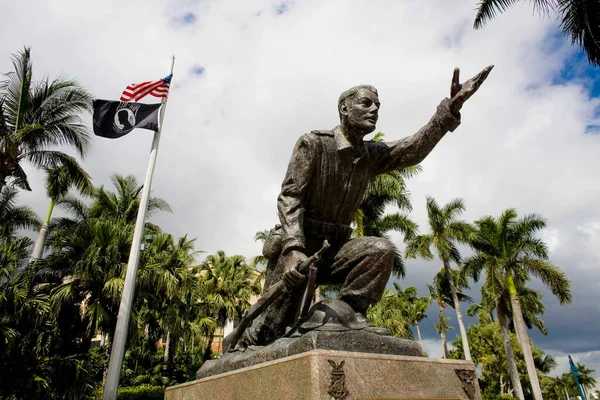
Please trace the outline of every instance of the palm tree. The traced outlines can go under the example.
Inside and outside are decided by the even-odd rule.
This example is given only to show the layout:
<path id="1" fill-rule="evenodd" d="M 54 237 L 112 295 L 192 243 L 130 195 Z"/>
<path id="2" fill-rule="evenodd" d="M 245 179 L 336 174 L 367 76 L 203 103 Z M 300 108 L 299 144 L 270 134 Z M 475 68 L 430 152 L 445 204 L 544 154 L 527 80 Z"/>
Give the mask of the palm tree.
<path id="1" fill-rule="evenodd" d="M 106 334 L 112 339 L 122 291 L 133 231 L 133 226 L 109 219 L 85 219 L 67 229 L 52 229 L 49 243 L 53 250 L 45 261 L 52 269 L 61 275 L 62 281 L 52 292 L 53 301 L 59 309 L 74 304 L 80 304 L 83 311 L 82 318 L 86 325 L 86 336 L 84 341 L 89 346 L 93 337 L 99 332 Z"/>
<path id="2" fill-rule="evenodd" d="M 202 301 L 207 304 L 216 319 L 216 326 L 223 329 L 227 320 L 233 321 L 237 318 L 241 319 L 243 313 L 250 305 L 249 301 L 251 296 L 260 294 L 260 280 L 256 278 L 259 274 L 257 270 L 247 265 L 245 258 L 239 255 L 227 256 L 224 251 L 219 251 L 214 255 L 209 255 L 203 263 L 194 270 L 202 276 L 201 283 Z M 209 337 L 209 341 L 205 357 L 209 359 L 214 332 Z"/>
<path id="3" fill-rule="evenodd" d="M 416 327 L 419 342 L 422 346 L 422 341 L 419 323 L 422 319 L 427 318 L 426 312 L 432 301 L 432 297 L 418 297 L 417 288 L 411 285 L 404 290 L 398 283 L 394 282 L 393 284 L 396 291 L 396 295 L 407 303 L 406 314 L 409 324 Z"/>
<path id="4" fill-rule="evenodd" d="M 473 361 L 481 372 L 480 377 L 480 383 L 483 392 L 499 394 L 515 397 L 515 390 L 512 386 L 511 381 L 507 379 L 507 358 L 505 353 L 500 350 L 503 346 L 503 339 L 498 321 L 470 325 L 468 333 L 472 352 Z M 545 399 L 564 399 L 564 388 L 558 396 L 551 396 L 553 391 L 552 384 L 548 379 L 555 379 L 545 376 L 557 365 L 552 356 L 545 354 L 532 343 L 532 349 L 535 363 L 538 373 L 543 381 Z M 516 336 L 510 331 L 510 340 L 515 351 L 519 373 L 520 381 L 526 380 L 526 367 L 522 355 L 522 350 Z M 451 358 L 462 358 L 462 342 L 458 339 L 452 343 L 455 348 L 451 353 Z M 531 390 L 524 394 L 529 398 L 531 397 Z"/>
<path id="5" fill-rule="evenodd" d="M 0 353 L 4 355 L 0 359 L 0 398 L 88 398 L 91 391 L 88 355 L 79 351 L 79 347 L 71 330 L 64 329 L 69 325 L 69 320 L 52 309 L 47 289 L 53 285 L 52 280 L 44 276 L 45 272 L 39 265 L 27 266 L 32 243 L 29 238 L 22 237 L 9 239 L 4 238 L 0 239 Z"/>
<path id="6" fill-rule="evenodd" d="M 436 275 L 433 280 L 432 284 L 427 284 L 432 300 L 438 304 L 438 322 L 436 325 L 436 329 L 441 336 L 444 358 L 448 358 L 447 342 L 446 337 L 446 331 L 448 330 L 447 323 L 450 319 L 445 319 L 443 313 L 448 304 L 453 305 L 453 298 L 450 283 L 447 277 L 445 269 L 442 268 Z M 459 301 L 465 301 L 472 302 L 472 298 L 462 292 L 462 289 L 466 287 L 466 282 L 461 280 L 460 279 L 458 271 L 453 271 L 452 274 L 455 284 L 456 296 Z"/>
<path id="7" fill-rule="evenodd" d="M 268 265 L 268 260 L 263 254 L 259 254 L 259 255 L 252 257 L 250 261 L 252 267 L 257 269 L 260 267 L 264 267 Z M 267 229 L 255 232 L 254 240 L 255 242 L 259 241 L 263 243 L 266 241 L 269 236 L 270 231 Z M 262 270 L 261 274 L 265 274 L 266 270 Z"/>
<path id="8" fill-rule="evenodd" d="M 513 390 L 516 398 L 520 400 L 524 399 L 524 394 L 515 357 L 515 352 L 510 335 L 511 325 L 514 329 L 514 321 L 511 310 L 509 297 L 501 283 L 496 275 L 497 271 L 491 270 L 486 270 L 485 281 L 481 289 L 482 302 L 469 308 L 467 315 L 472 316 L 479 313 L 479 323 L 484 324 L 494 322 L 493 312 L 496 311 L 503 344 L 507 358 L 506 366 Z M 523 315 L 525 323 L 530 330 L 534 325 L 545 335 L 547 330 L 543 322 L 536 314 L 544 313 L 544 306 L 541 300 L 541 294 L 534 290 L 522 286 L 518 289 L 521 295 Z M 464 261 L 462 274 L 471 274 L 475 281 L 479 280 L 480 271 L 472 266 L 473 262 L 471 258 Z M 494 263 L 489 267 L 494 268 Z"/>
<path id="9" fill-rule="evenodd" d="M 270 232 L 268 229 L 265 229 L 261 231 L 257 231 L 255 234 L 254 239 L 256 241 L 264 242 L 267 238 L 268 237 Z"/>
<path id="10" fill-rule="evenodd" d="M 407 189 L 405 180 L 418 174 L 422 170 L 420 166 L 416 165 L 399 170 L 395 170 L 379 175 L 369 183 L 361 205 L 354 215 L 354 235 L 359 237 L 372 236 L 390 239 L 389 232 L 395 231 L 404 234 L 405 241 L 415 237 L 418 228 L 417 224 L 408 217 L 408 212 L 412 211 L 412 205 L 410 199 L 410 193 Z M 397 253 L 394 264 L 393 272 L 396 276 L 405 277 L 405 267 L 401 254 Z M 386 214 L 386 208 L 391 205 L 398 208 L 400 212 Z M 383 140 L 384 134 L 379 131 L 372 140 L 379 142 Z"/>
<path id="11" fill-rule="evenodd" d="M 576 363 L 579 374 L 577 378 L 584 391 L 588 392 L 596 386 L 597 380 L 593 376 L 595 370 L 589 369 L 584 364 Z M 590 398 L 589 397 L 586 392 L 586 397 Z"/>
<path id="12" fill-rule="evenodd" d="M 89 174 L 77 163 L 62 165 L 51 168 L 45 167 L 46 177 L 46 189 L 47 195 L 50 199 L 50 204 L 47 216 L 39 231 L 38 237 L 35 243 L 31 258 L 32 260 L 41 259 L 44 249 L 51 218 L 56 202 L 66 195 L 71 187 L 75 187 L 79 192 L 87 194 L 91 193 L 93 188 Z"/>
<path id="13" fill-rule="evenodd" d="M 496 308 L 499 324 L 507 359 L 507 367 L 512 386 L 514 390 L 516 398 L 519 400 L 524 400 L 524 395 L 517 367 L 513 348 L 510 336 L 509 326 L 507 314 L 507 299 L 505 293 L 496 296 Z"/>
<path id="14" fill-rule="evenodd" d="M 37 83 L 32 81 L 32 67 L 30 49 L 26 47 L 12 58 L 14 70 L 6 75 L 7 79 L 0 83 L 0 190 L 10 180 L 17 186 L 27 190 L 31 190 L 26 173 L 23 168 L 23 163 L 28 162 L 37 168 L 52 167 L 59 165 L 72 165 L 77 162 L 74 158 L 55 148 L 66 145 L 75 149 L 81 157 L 85 156 L 90 144 L 90 136 L 87 128 L 79 116 L 81 112 L 90 111 L 92 95 L 74 81 L 62 78 L 58 78 L 51 82 L 47 78 Z"/>
<path id="15" fill-rule="evenodd" d="M 162 334 L 167 333 L 167 342 L 165 348 L 164 360 L 170 369 L 180 340 L 191 340 L 207 332 L 209 328 L 214 328 L 214 319 L 208 317 L 198 302 L 201 295 L 198 291 L 199 277 L 193 273 L 189 267 L 193 264 L 197 255 L 202 252 L 193 250 L 195 239 L 189 239 L 185 236 L 180 238 L 175 242 L 171 234 L 162 233 L 157 235 L 152 243 L 144 252 L 140 268 L 136 293 L 136 309 L 141 310 L 134 315 L 141 329 L 151 324 L 158 328 Z"/>
<path id="16" fill-rule="evenodd" d="M 413 339 L 413 335 L 410 329 L 410 324 L 407 313 L 409 305 L 405 300 L 389 289 L 386 289 L 380 302 L 369 308 L 367 315 L 370 322 L 373 326 L 385 328 L 389 329 L 393 336 L 402 338 Z"/>
<path id="17" fill-rule="evenodd" d="M 21 229 L 34 229 L 41 224 L 37 215 L 27 206 L 16 206 L 17 193 L 16 189 L 10 186 L 4 186 L 0 191 L 0 238 L 9 238 L 13 236 L 15 232 Z"/>
<path id="18" fill-rule="evenodd" d="M 427 284 L 430 294 L 431 298 L 438 304 L 438 323 L 434 325 L 436 330 L 441 336 L 443 352 L 443 358 L 448 358 L 448 352 L 446 340 L 446 332 L 445 325 L 446 321 L 443 314 L 444 310 L 447 306 L 446 298 L 440 289 L 439 285 L 433 284 Z"/>
<path id="19" fill-rule="evenodd" d="M 416 327 L 419 343 L 423 346 L 422 340 L 419 323 L 422 319 L 427 318 L 426 312 L 428 308 L 432 301 L 431 297 L 425 296 L 427 297 L 421 297 L 415 300 L 411 305 L 409 316 L 412 325 Z"/>
<path id="20" fill-rule="evenodd" d="M 25 237 L 17 238 L 0 237 L 0 350 L 3 349 L 13 341 L 18 339 L 19 334 L 16 328 L 18 320 L 29 310 L 33 310 L 43 304 L 43 300 L 39 299 L 36 301 L 29 296 L 29 280 L 27 274 L 19 273 L 25 269 L 27 257 L 26 255 L 31 247 L 31 240 Z"/>
<path id="21" fill-rule="evenodd" d="M 58 308 L 73 304 L 80 304 L 84 310 L 83 319 L 86 324 L 86 336 L 83 341 L 89 345 L 93 336 L 98 332 L 106 334 L 112 339 L 122 292 L 137 210 L 140 200 L 141 187 L 133 176 L 123 177 L 116 175 L 112 179 L 117 192 L 110 192 L 102 187 L 94 190 L 92 194 L 93 203 L 89 205 L 77 198 L 68 195 L 58 199 L 56 205 L 66 211 L 71 216 L 56 219 L 47 242 L 54 251 L 48 256 L 47 265 L 62 276 L 63 282 L 53 290 L 52 297 Z M 163 199 L 151 198 L 149 205 L 149 215 L 162 210 L 171 210 Z M 156 233 L 159 229 L 151 224 L 146 224 Z"/>
<path id="22" fill-rule="evenodd" d="M 117 174 L 111 176 L 112 183 L 116 191 L 114 192 L 108 191 L 102 186 L 96 189 L 93 194 L 94 202 L 90 210 L 90 216 L 94 218 L 113 218 L 118 219 L 128 224 L 135 224 L 141 199 L 141 194 L 143 187 L 133 175 L 124 176 Z M 171 212 L 171 208 L 167 202 L 160 198 L 150 197 L 146 216 L 147 220 L 157 212 L 162 211 Z M 152 229 L 151 225 L 147 224 L 147 229 Z"/>
<path id="23" fill-rule="evenodd" d="M 497 219 L 490 216 L 483 218 L 476 222 L 477 229 L 472 238 L 472 245 L 478 252 L 464 263 L 467 274 L 478 280 L 479 275 L 483 270 L 486 276 L 484 286 L 494 298 L 501 328 L 508 330 L 508 321 L 506 317 L 509 301 L 512 313 L 515 331 L 522 347 L 534 398 L 538 400 L 542 400 L 541 390 L 528 337 L 521 301 L 521 293 L 532 275 L 537 277 L 546 284 L 563 305 L 571 302 L 570 283 L 563 272 L 548 261 L 547 247 L 543 241 L 535 237 L 535 233 L 544 228 L 546 223 L 542 217 L 535 214 L 530 214 L 518 220 L 515 209 L 508 209 Z"/>
<path id="24" fill-rule="evenodd" d="M 464 201 L 460 199 L 452 200 L 441 209 L 433 197 L 427 197 L 427 206 L 428 220 L 431 233 L 426 235 L 420 235 L 410 240 L 406 250 L 407 257 L 415 258 L 419 256 L 425 259 L 433 259 L 432 246 L 442 262 L 451 293 L 453 306 L 456 312 L 466 360 L 471 360 L 471 357 L 466 330 L 464 325 L 455 281 L 450 263 L 454 262 L 459 265 L 461 258 L 456 243 L 467 243 L 469 235 L 472 229 L 471 225 L 457 218 L 465 209 Z"/>
<path id="25" fill-rule="evenodd" d="M 438 321 L 439 322 L 434 324 L 434 327 L 438 333 L 441 335 L 443 351 L 443 358 L 447 359 L 449 355 L 447 344 L 447 331 L 455 327 L 448 325 L 451 319 L 450 317 L 444 317 L 440 314 Z"/>
<path id="26" fill-rule="evenodd" d="M 561 25 L 563 33 L 571 37 L 572 44 L 578 44 L 587 55 L 589 62 L 596 66 L 600 66 L 600 2 L 593 0 L 532 0 L 533 8 L 543 15 L 547 15 L 551 10 L 556 12 L 561 19 Z M 519 0 L 480 0 L 473 28 L 480 29 L 499 12 L 505 11 L 511 6 L 515 4 Z"/>
<path id="27" fill-rule="evenodd" d="M 542 385 L 544 388 L 544 395 L 545 399 L 563 399 L 567 393 L 567 397 L 575 398 L 579 396 L 579 393 L 576 384 L 576 382 L 571 372 L 569 372 L 557 377 L 542 376 Z M 579 380 L 585 395 L 589 400 L 589 391 L 595 387 L 597 380 L 592 375 L 595 370 L 588 369 L 584 364 L 577 363 L 577 367 L 580 372 Z M 599 395 L 599 390 L 595 392 Z"/>
<path id="28" fill-rule="evenodd" d="M 542 334 L 547 335 L 548 331 L 544 323 L 539 316 L 545 312 L 545 306 L 542 300 L 543 296 L 540 292 L 523 286 L 518 288 L 520 295 L 523 316 L 526 326 L 530 329 L 536 327 Z M 481 290 L 482 298 L 481 303 L 471 305 L 467 311 L 467 315 L 471 317 L 477 315 L 480 323 L 485 324 L 496 321 L 493 313 L 496 309 L 496 300 L 493 295 L 497 288 L 483 286 Z M 508 302 L 505 309 L 505 312 L 508 319 L 509 327 L 514 330 L 514 324 L 511 310 L 510 309 L 510 302 Z M 463 267 L 462 274 L 467 272 Z M 460 279 L 467 279 L 465 277 Z"/>
<path id="29" fill-rule="evenodd" d="M 536 369 L 540 371 L 540 372 L 544 374 L 548 374 L 558 365 L 556 361 L 553 356 L 544 353 L 540 351 L 541 354 L 535 360 Z"/>

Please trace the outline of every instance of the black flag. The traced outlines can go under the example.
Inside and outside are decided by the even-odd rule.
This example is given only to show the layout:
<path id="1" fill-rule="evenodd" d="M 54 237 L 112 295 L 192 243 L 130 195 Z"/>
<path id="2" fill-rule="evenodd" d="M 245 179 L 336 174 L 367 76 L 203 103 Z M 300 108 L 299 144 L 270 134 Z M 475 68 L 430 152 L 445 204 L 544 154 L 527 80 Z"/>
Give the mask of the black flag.
<path id="1" fill-rule="evenodd" d="M 156 131 L 158 128 L 158 115 L 161 104 L 145 104 L 130 102 L 125 102 L 101 100 L 93 100 L 93 106 L 94 110 L 93 115 L 93 127 L 94 133 L 98 136 L 114 139 L 121 137 L 129 133 L 135 128 L 142 128 Z"/>

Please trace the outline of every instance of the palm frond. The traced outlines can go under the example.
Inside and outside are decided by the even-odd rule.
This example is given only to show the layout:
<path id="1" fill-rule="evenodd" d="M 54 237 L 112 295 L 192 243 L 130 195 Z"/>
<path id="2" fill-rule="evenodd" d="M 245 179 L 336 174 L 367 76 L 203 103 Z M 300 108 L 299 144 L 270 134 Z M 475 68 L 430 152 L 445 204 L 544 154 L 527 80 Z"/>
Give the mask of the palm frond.
<path id="1" fill-rule="evenodd" d="M 577 0 L 558 0 L 558 11 L 562 18 L 561 25 L 564 33 L 570 37 L 573 44 L 577 44 L 587 55 L 589 62 L 596 66 L 600 66 L 600 6 L 597 1 Z"/>
<path id="2" fill-rule="evenodd" d="M 532 274 L 539 278 L 545 285 L 549 287 L 551 291 L 559 300 L 560 304 L 568 304 L 572 303 L 571 285 L 565 273 L 557 267 L 549 263 L 542 260 L 532 259 L 522 259 L 522 265 Z"/>
<path id="3" fill-rule="evenodd" d="M 255 241 L 260 241 L 264 242 L 267 238 L 269 235 L 269 230 L 267 229 L 264 230 L 256 232 L 254 238 Z"/>
<path id="4" fill-rule="evenodd" d="M 432 260 L 434 256 L 430 249 L 434 239 L 432 235 L 419 235 L 414 238 L 410 240 L 406 247 L 405 252 L 405 256 L 408 258 L 415 258 L 420 257 L 427 260 Z"/>
<path id="5" fill-rule="evenodd" d="M 389 214 L 385 216 L 380 220 L 378 228 L 382 232 L 396 231 L 404 234 L 404 240 L 408 241 L 415 237 L 418 231 L 418 225 L 408 217 L 410 216 L 403 214 L 396 213 L 392 214 Z"/>
<path id="6" fill-rule="evenodd" d="M 20 129 L 23 122 L 23 118 L 27 108 L 27 104 L 29 103 L 30 89 L 32 82 L 32 68 L 30 48 L 26 47 L 21 52 L 12 55 L 12 60 L 14 71 L 7 74 L 8 80 L 6 87 L 6 95 L 4 99 L 5 102 L 6 120 L 9 126 L 16 130 Z"/>
<path id="7" fill-rule="evenodd" d="M 478 4 L 476 17 L 473 25 L 475 29 L 479 29 L 496 16 L 496 14 L 504 12 L 519 0 L 481 0 Z M 549 14 L 549 11 L 555 9 L 556 1 L 554 0 L 532 0 L 534 11 L 540 15 L 545 16 Z"/>
<path id="8" fill-rule="evenodd" d="M 52 168 L 45 167 L 46 177 L 46 191 L 49 198 L 56 200 L 66 195 L 71 187 L 75 187 L 80 193 L 87 194 L 91 194 L 93 190 L 93 186 L 91 182 L 91 177 L 79 164 L 75 159 L 65 159 L 66 163 Z"/>
<path id="9" fill-rule="evenodd" d="M 26 174 L 24 170 L 20 164 L 16 164 L 12 170 L 11 175 L 12 179 L 11 184 L 24 190 L 32 191 Z"/>
<path id="10" fill-rule="evenodd" d="M 37 230 L 41 225 L 41 221 L 37 214 L 27 206 L 16 206 L 17 190 L 10 186 L 4 186 L 0 191 L 0 238 L 9 238 L 17 231 L 21 229 L 26 229 Z"/>

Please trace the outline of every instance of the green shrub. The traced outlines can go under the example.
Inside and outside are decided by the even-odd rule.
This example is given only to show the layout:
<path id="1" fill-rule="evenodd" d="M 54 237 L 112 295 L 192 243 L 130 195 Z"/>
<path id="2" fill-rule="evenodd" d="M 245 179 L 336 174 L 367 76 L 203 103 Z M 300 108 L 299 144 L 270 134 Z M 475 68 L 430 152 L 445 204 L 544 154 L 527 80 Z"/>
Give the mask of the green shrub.
<path id="1" fill-rule="evenodd" d="M 482 396 L 482 400 L 514 400 L 513 396 L 507 395 L 501 395 L 496 392 L 493 388 L 488 387 L 483 390 Z"/>
<path id="2" fill-rule="evenodd" d="M 129 387 L 123 387 L 118 389 L 117 398 L 119 400 L 162 400 L 164 397 L 165 388 L 160 386 L 140 385 L 141 386 Z"/>

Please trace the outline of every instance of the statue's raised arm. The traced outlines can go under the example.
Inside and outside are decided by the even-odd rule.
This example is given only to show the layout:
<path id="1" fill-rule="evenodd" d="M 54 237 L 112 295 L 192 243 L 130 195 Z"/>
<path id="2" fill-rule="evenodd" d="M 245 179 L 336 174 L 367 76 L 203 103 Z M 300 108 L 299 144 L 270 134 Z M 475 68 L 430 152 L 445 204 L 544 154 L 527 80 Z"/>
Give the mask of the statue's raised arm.
<path id="1" fill-rule="evenodd" d="M 451 113 L 458 113 L 462 107 L 463 104 L 475 93 L 486 79 L 494 66 L 490 65 L 482 70 L 482 71 L 467 81 L 463 84 L 460 84 L 459 79 L 459 75 L 460 71 L 458 67 L 454 69 L 454 71 L 451 86 L 450 107 Z"/>
<path id="2" fill-rule="evenodd" d="M 435 146 L 448 131 L 453 132 L 460 124 L 460 111 L 463 105 L 479 88 L 486 79 L 494 65 L 490 65 L 472 78 L 461 84 L 459 80 L 459 68 L 455 68 L 451 83 L 450 98 L 443 99 L 436 112 L 427 124 L 422 127 L 416 134 L 393 142 L 381 143 L 371 147 L 375 154 L 377 174 L 418 164 L 423 161 Z"/>

